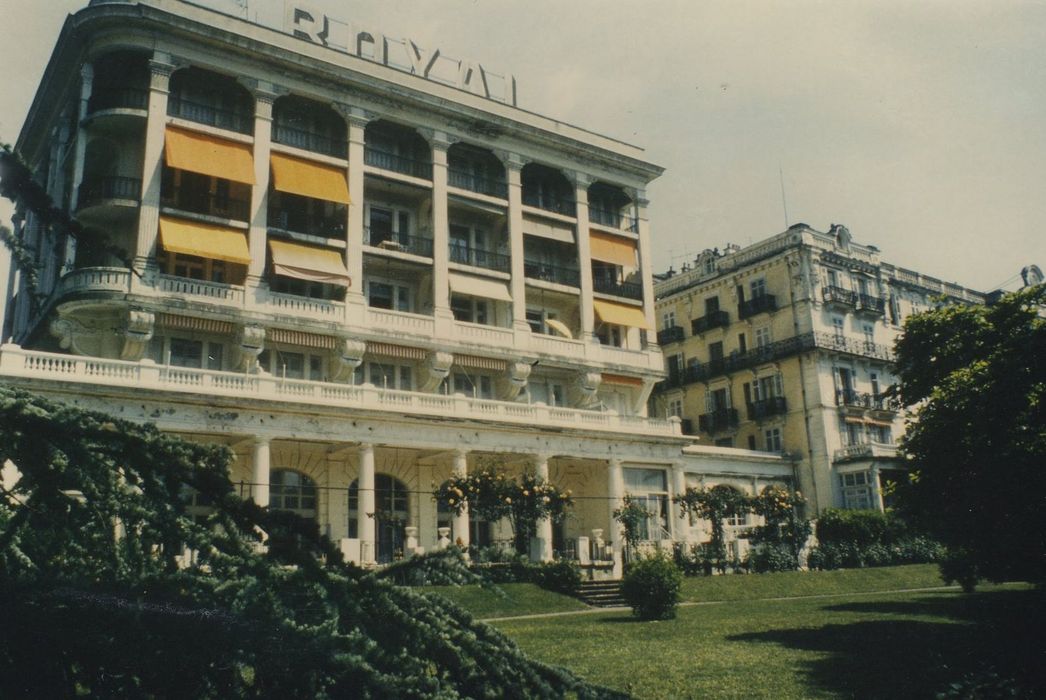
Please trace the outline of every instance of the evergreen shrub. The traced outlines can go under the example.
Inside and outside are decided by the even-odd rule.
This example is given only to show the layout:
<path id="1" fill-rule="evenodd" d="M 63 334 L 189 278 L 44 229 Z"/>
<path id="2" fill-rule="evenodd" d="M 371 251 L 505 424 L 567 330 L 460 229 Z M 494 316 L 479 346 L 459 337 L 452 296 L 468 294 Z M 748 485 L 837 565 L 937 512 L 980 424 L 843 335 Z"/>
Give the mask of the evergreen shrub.
<path id="1" fill-rule="evenodd" d="M 653 556 L 638 558 L 629 568 L 624 577 L 621 590 L 623 596 L 632 609 L 633 615 L 645 620 L 662 620 L 675 618 L 682 581 L 682 572 L 671 559 L 660 551 Z"/>

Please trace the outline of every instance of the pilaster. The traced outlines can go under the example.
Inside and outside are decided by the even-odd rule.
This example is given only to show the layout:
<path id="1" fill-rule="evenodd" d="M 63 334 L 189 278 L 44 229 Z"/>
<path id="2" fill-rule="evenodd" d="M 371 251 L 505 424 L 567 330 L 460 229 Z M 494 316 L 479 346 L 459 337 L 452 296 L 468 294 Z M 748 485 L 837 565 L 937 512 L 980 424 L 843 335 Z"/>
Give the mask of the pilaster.
<path id="1" fill-rule="evenodd" d="M 80 98 L 78 105 L 77 132 L 73 165 L 73 191 L 70 198 L 70 210 L 75 211 L 78 206 L 84 171 L 85 156 L 87 141 L 87 131 L 85 125 L 85 120 L 88 114 L 88 104 L 93 91 L 93 64 L 85 63 L 81 68 L 81 75 Z M 74 269 L 76 248 L 76 239 L 67 235 L 60 273 Z"/>
<path id="2" fill-rule="evenodd" d="M 508 231 L 510 247 L 510 270 L 511 274 L 510 289 L 513 300 L 512 308 L 513 326 L 517 334 L 517 346 L 519 346 L 519 335 L 526 334 L 522 336 L 529 341 L 531 330 L 526 320 L 525 249 L 523 227 L 521 171 L 525 161 L 515 153 L 506 153 L 504 159 L 507 177 L 508 205 Z"/>
<path id="3" fill-rule="evenodd" d="M 433 241 L 433 305 L 438 329 L 442 325 L 441 318 L 445 322 L 453 317 L 450 307 L 449 274 L 449 220 L 447 194 L 448 183 L 447 162 L 447 151 L 452 142 L 444 132 L 435 131 L 431 134 L 432 164 L 432 219 Z"/>
<path id="4" fill-rule="evenodd" d="M 365 156 L 365 130 L 370 118 L 362 109 L 335 103 L 334 108 L 343 115 L 348 125 L 348 181 L 351 203 L 348 208 L 347 237 L 347 267 L 351 283 L 346 299 L 347 321 L 353 325 L 364 325 L 365 303 L 363 269 L 363 247 L 365 224 L 365 178 L 364 174 Z"/>
<path id="5" fill-rule="evenodd" d="M 266 254 L 267 220 L 273 105 L 279 93 L 273 84 L 257 81 L 250 86 L 255 97 L 253 154 L 255 171 L 255 183 L 252 188 L 249 239 L 249 249 L 251 261 L 248 270 L 248 278 L 255 283 L 261 279 L 265 271 Z"/>
<path id="6" fill-rule="evenodd" d="M 252 458 L 252 474 L 251 497 L 258 506 L 267 507 L 270 502 L 270 444 L 267 438 L 258 437 L 254 440 Z"/>
<path id="7" fill-rule="evenodd" d="M 593 283 L 589 234 L 588 189 L 593 179 L 585 173 L 577 172 L 574 174 L 577 226 L 576 234 L 580 275 L 581 298 L 580 303 L 581 339 L 589 343 L 596 342 L 594 331 L 595 325 L 593 298 Z"/>
<path id="8" fill-rule="evenodd" d="M 637 223 L 640 272 L 643 290 L 643 308 L 647 326 L 646 341 L 646 348 L 657 351 L 655 300 L 653 286 L 653 276 L 649 222 L 647 212 L 649 201 L 645 196 L 645 191 L 638 189 L 634 201 Z"/>
<path id="9" fill-rule="evenodd" d="M 142 188 L 137 241 L 134 264 L 136 269 L 141 270 L 154 266 L 159 219 L 164 146 L 170 77 L 176 67 L 168 54 L 156 52 L 149 62 L 150 80 L 142 178 Z"/>
<path id="10" fill-rule="evenodd" d="M 359 450 L 358 501 L 358 530 L 361 551 L 360 556 L 362 563 L 374 563 L 376 555 L 376 509 L 375 486 L 375 466 L 374 447 L 370 444 L 361 444 Z"/>

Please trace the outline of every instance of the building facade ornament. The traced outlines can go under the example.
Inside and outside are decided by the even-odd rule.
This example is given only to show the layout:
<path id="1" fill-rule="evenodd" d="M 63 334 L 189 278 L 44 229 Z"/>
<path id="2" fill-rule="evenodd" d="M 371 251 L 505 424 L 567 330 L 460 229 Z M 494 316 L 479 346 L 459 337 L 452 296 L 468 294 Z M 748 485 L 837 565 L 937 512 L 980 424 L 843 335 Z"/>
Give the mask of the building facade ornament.
<path id="1" fill-rule="evenodd" d="M 426 357 L 420 364 L 419 390 L 423 392 L 434 392 L 448 376 L 454 360 L 453 353 L 434 350 L 427 353 Z"/>
<path id="2" fill-rule="evenodd" d="M 526 386 L 533 366 L 527 362 L 510 362 L 502 373 L 497 377 L 496 384 L 498 400 L 511 401 L 515 400 Z"/>
<path id="3" fill-rule="evenodd" d="M 128 310 L 126 322 L 123 334 L 124 340 L 120 355 L 122 360 L 137 361 L 142 359 L 154 335 L 155 315 L 150 312 L 139 310 Z"/>
<path id="4" fill-rule="evenodd" d="M 238 370 L 254 374 L 258 369 L 258 357 L 264 348 L 264 344 L 266 332 L 264 327 L 256 325 L 242 325 L 237 328 L 233 350 L 233 364 Z"/>

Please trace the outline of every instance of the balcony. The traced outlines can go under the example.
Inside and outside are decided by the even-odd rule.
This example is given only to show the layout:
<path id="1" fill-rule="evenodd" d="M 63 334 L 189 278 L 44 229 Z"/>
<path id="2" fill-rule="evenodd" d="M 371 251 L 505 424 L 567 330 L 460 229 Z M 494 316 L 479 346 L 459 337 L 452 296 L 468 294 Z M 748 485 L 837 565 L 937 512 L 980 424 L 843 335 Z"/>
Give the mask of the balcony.
<path id="1" fill-rule="evenodd" d="M 419 179 L 432 180 L 432 166 L 430 162 L 418 160 L 369 146 L 365 148 L 365 164 L 377 168 L 398 173 Z"/>
<path id="2" fill-rule="evenodd" d="M 229 110 L 176 97 L 172 95 L 168 102 L 168 115 L 194 122 L 243 134 L 252 134 L 254 123 L 253 115 L 239 110 Z"/>
<path id="3" fill-rule="evenodd" d="M 867 313 L 874 315 L 883 315 L 885 311 L 885 300 L 878 297 L 866 294 L 857 294 L 857 311 Z"/>
<path id="4" fill-rule="evenodd" d="M 785 398 L 781 396 L 776 396 L 754 401 L 747 405 L 747 411 L 749 420 L 760 420 L 778 415 L 783 415 L 787 413 L 787 403 Z"/>
<path id="5" fill-rule="evenodd" d="M 502 254 L 465 246 L 451 245 L 449 249 L 449 262 L 507 273 L 510 272 L 510 264 L 511 260 L 509 255 Z"/>
<path id="6" fill-rule="evenodd" d="M 500 199 L 507 199 L 507 184 L 502 180 L 498 180 L 477 176 L 468 171 L 448 168 L 448 186 L 457 188 Z"/>
<path id="7" fill-rule="evenodd" d="M 528 192 L 524 191 L 522 202 L 524 205 L 548 211 L 565 216 L 572 217 L 576 216 L 576 202 L 572 199 L 562 196 L 556 197 L 534 192 Z"/>
<path id="8" fill-rule="evenodd" d="M 248 199 L 239 199 L 224 195 L 213 193 L 202 193 L 180 189 L 163 195 L 161 199 L 162 206 L 199 214 L 237 221 L 249 221 L 249 215 L 250 203 Z"/>
<path id="9" fill-rule="evenodd" d="M 550 264 L 528 261 L 524 261 L 524 274 L 526 278 L 554 283 L 576 288 L 580 288 L 580 275 L 579 270 Z"/>
<path id="10" fill-rule="evenodd" d="M 879 394 L 864 393 L 849 389 L 836 390 L 836 405 L 842 407 L 858 408 L 893 413 L 900 410 L 899 402 L 894 398 Z"/>
<path id="11" fill-rule="evenodd" d="M 274 123 L 272 134 L 272 142 L 341 159 L 347 159 L 347 143 L 345 139 L 328 136 L 310 131 Z"/>
<path id="12" fill-rule="evenodd" d="M 92 114 L 103 111 L 115 109 L 126 109 L 146 111 L 148 107 L 149 90 L 142 88 L 94 88 L 88 102 L 88 113 Z"/>
<path id="13" fill-rule="evenodd" d="M 699 415 L 699 427 L 701 431 L 709 434 L 731 430 L 736 428 L 739 423 L 739 418 L 737 409 L 729 408 L 721 408 L 708 413 Z"/>
<path id="14" fill-rule="evenodd" d="M 267 221 L 268 227 L 282 230 L 325 238 L 345 241 L 346 221 L 345 216 L 326 217 L 317 215 L 309 215 L 302 212 L 284 209 L 273 208 L 269 210 Z"/>
<path id="15" fill-rule="evenodd" d="M 592 223 L 616 229 L 625 230 L 632 232 L 638 232 L 638 219 L 623 215 L 620 211 L 616 211 L 590 206 L 588 210 L 589 220 Z"/>
<path id="16" fill-rule="evenodd" d="M 745 319 L 765 312 L 769 313 L 777 310 L 776 295 L 763 294 L 741 302 L 738 307 L 738 314 L 740 319 Z"/>
<path id="17" fill-rule="evenodd" d="M 671 326 L 657 332 L 657 341 L 659 345 L 665 345 L 676 342 L 680 342 L 685 339 L 684 328 L 677 326 Z"/>
<path id="18" fill-rule="evenodd" d="M 823 300 L 827 304 L 831 304 L 849 308 L 855 307 L 857 303 L 857 293 L 837 286 L 827 286 L 822 289 Z"/>
<path id="19" fill-rule="evenodd" d="M 593 280 L 593 291 L 605 294 L 619 297 L 642 301 L 643 297 L 643 289 L 641 284 L 632 282 L 627 282 L 604 278 L 596 277 Z"/>
<path id="20" fill-rule="evenodd" d="M 707 313 L 706 315 L 692 320 L 691 325 L 693 335 L 698 335 L 716 328 L 725 328 L 730 324 L 729 313 L 725 311 L 720 310 Z"/>
<path id="21" fill-rule="evenodd" d="M 77 209 L 83 209 L 109 200 L 121 200 L 139 202 L 141 193 L 142 184 L 141 179 L 117 176 L 105 176 L 87 179 L 81 184 L 78 195 Z"/>
<path id="22" fill-rule="evenodd" d="M 876 459 L 893 460 L 898 459 L 898 447 L 894 444 L 870 442 L 849 445 L 837 450 L 833 454 L 833 463 L 839 463 L 869 459 Z"/>
<path id="23" fill-rule="evenodd" d="M 368 227 L 364 231 L 364 244 L 369 246 L 391 251 L 406 253 L 422 257 L 433 258 L 433 239 L 425 237 L 403 234 L 390 231 L 374 230 Z"/>

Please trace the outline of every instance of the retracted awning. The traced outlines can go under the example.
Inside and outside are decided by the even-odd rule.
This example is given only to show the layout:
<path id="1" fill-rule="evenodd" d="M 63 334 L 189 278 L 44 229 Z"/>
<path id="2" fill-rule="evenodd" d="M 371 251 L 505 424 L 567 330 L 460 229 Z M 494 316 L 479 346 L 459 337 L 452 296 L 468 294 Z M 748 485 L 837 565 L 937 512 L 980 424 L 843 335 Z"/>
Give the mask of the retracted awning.
<path id="1" fill-rule="evenodd" d="M 594 310 L 602 322 L 610 324 L 652 330 L 647 323 L 644 311 L 640 308 L 618 303 L 600 300 L 593 300 Z"/>
<path id="2" fill-rule="evenodd" d="M 250 185 L 255 183 L 252 147 L 248 144 L 240 143 L 172 126 L 166 128 L 165 147 L 165 158 L 169 167 L 224 179 Z"/>
<path id="3" fill-rule="evenodd" d="M 569 339 L 573 339 L 573 335 L 570 329 L 563 323 L 555 319 L 546 319 L 545 324 L 551 329 L 555 331 L 562 336 Z"/>
<path id="4" fill-rule="evenodd" d="M 273 179 L 273 187 L 278 191 L 328 201 L 346 204 L 351 203 L 344 169 L 274 152 L 271 156 L 271 163 Z"/>
<path id="5" fill-rule="evenodd" d="M 348 287 L 350 283 L 348 272 L 340 253 L 335 250 L 318 248 L 280 240 L 269 240 L 269 246 L 272 254 L 273 268 L 275 274 L 293 278 Z"/>
<path id="6" fill-rule="evenodd" d="M 542 222 L 524 219 L 522 228 L 523 234 L 534 236 L 565 243 L 573 244 L 575 241 L 573 227 L 567 226 L 558 226 Z"/>
<path id="7" fill-rule="evenodd" d="M 499 301 L 512 302 L 512 297 L 508 287 L 505 283 L 454 273 L 449 273 L 449 284 L 451 292 L 466 295 L 491 299 Z"/>
<path id="8" fill-rule="evenodd" d="M 161 217 L 159 223 L 160 243 L 167 252 L 188 255 L 246 265 L 250 264 L 250 255 L 245 231 L 205 223 Z"/>
<path id="9" fill-rule="evenodd" d="M 590 245 L 590 255 L 592 259 L 610 263 L 624 267 L 636 268 L 636 249 L 633 241 L 610 234 L 591 231 L 589 235 Z"/>

